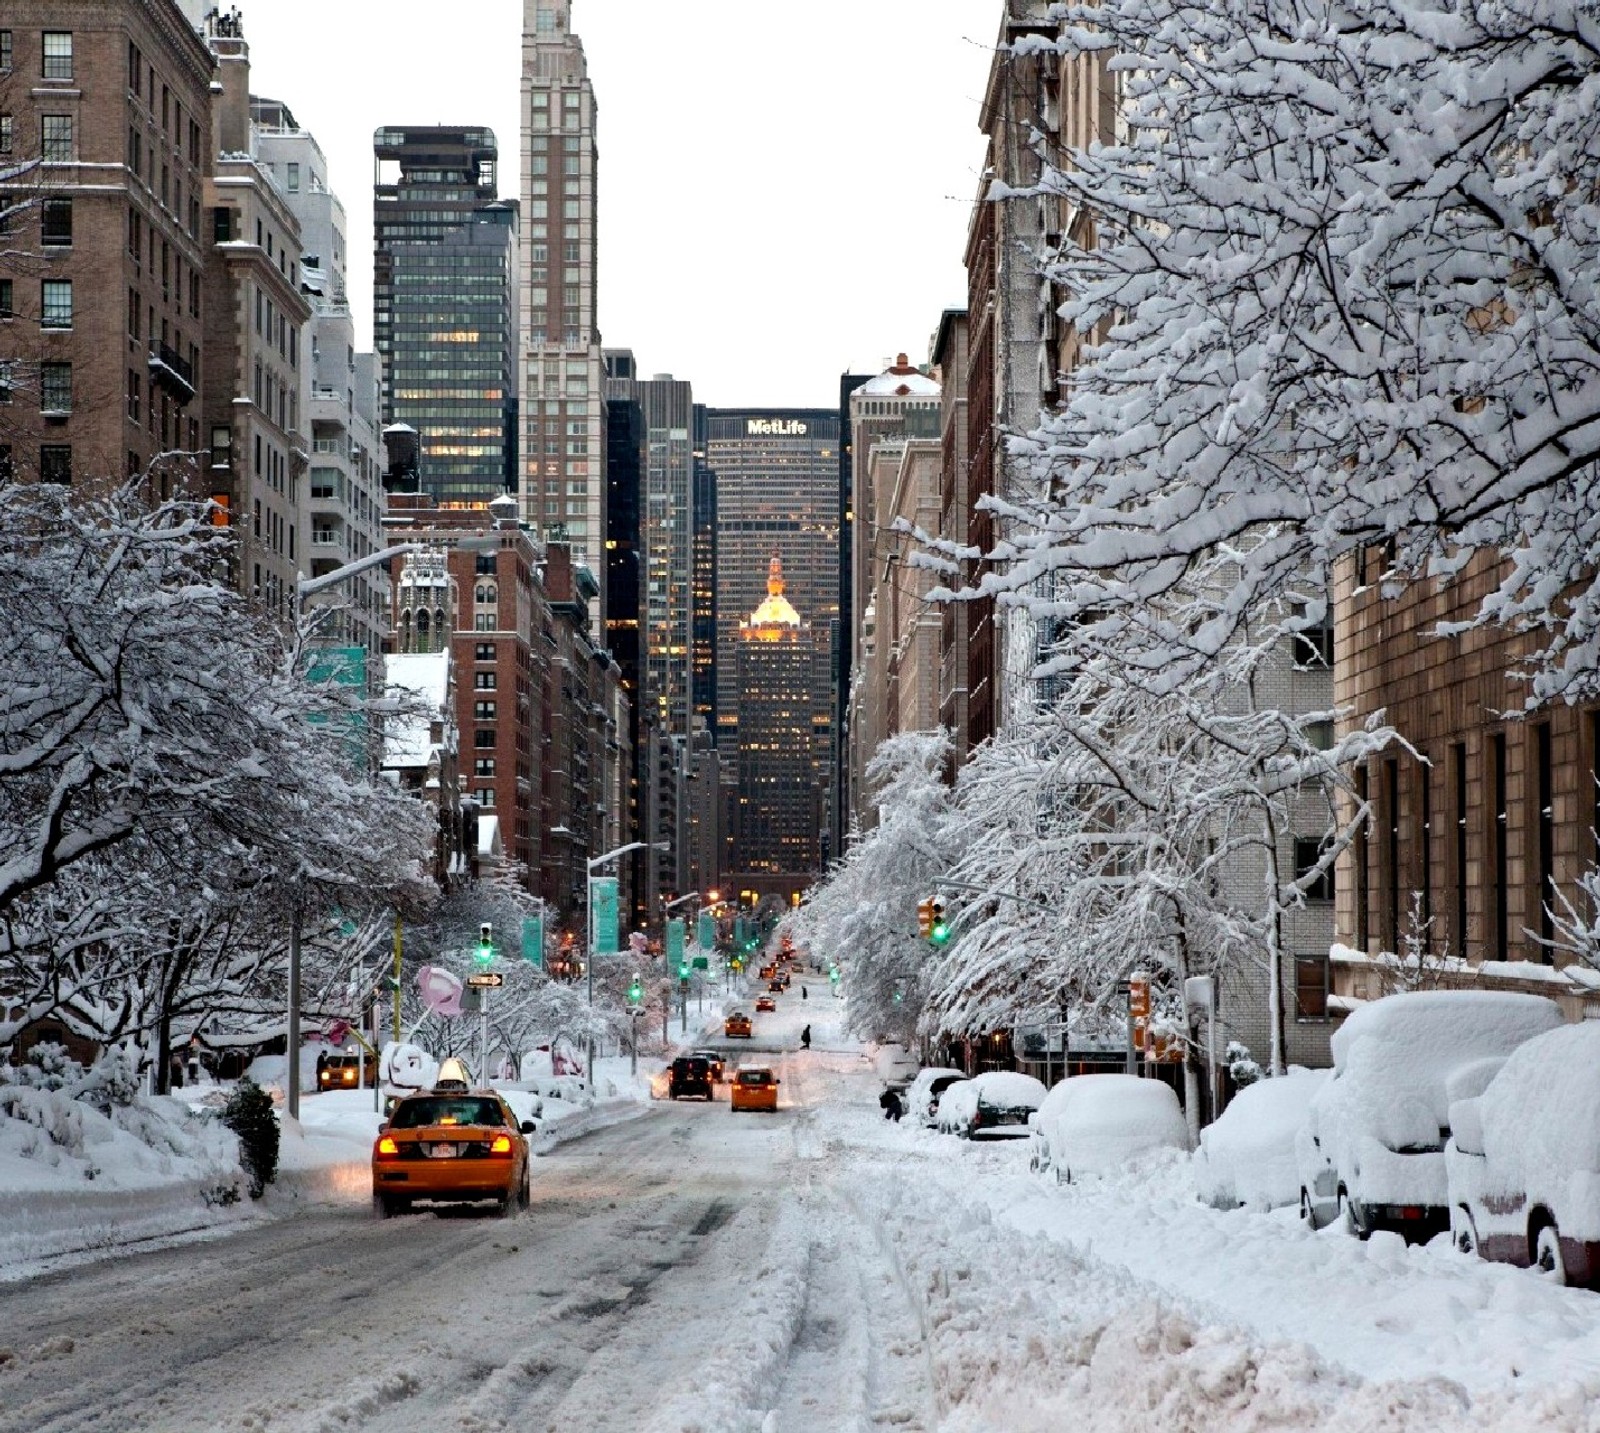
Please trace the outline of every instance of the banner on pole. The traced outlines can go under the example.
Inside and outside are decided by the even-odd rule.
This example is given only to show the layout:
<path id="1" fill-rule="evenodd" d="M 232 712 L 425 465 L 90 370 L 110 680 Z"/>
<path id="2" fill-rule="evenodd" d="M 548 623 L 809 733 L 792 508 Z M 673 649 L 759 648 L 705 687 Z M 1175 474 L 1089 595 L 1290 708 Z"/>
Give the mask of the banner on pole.
<path id="1" fill-rule="evenodd" d="M 542 915 L 524 916 L 522 923 L 522 956 L 524 960 L 542 968 L 544 961 L 544 921 Z"/>
<path id="2" fill-rule="evenodd" d="M 698 935 L 697 942 L 702 949 L 709 951 L 715 946 L 716 938 L 715 917 L 708 911 L 701 911 L 698 918 Z"/>
<path id="3" fill-rule="evenodd" d="M 596 877 L 591 882 L 593 908 L 591 924 L 594 935 L 594 953 L 608 955 L 617 953 L 619 940 L 619 890 L 617 877 Z"/>
<path id="4" fill-rule="evenodd" d="M 686 930 L 684 919 L 673 917 L 666 922 L 666 956 L 669 967 L 676 969 L 684 959 Z"/>

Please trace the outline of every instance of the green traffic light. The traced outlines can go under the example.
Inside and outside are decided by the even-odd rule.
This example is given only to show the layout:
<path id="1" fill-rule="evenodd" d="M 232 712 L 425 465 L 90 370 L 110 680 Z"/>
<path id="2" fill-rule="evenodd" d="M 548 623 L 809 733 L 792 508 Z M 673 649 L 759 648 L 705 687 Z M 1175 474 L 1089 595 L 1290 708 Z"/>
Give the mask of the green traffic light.
<path id="1" fill-rule="evenodd" d="M 935 944 L 943 944 L 948 940 L 950 932 L 947 924 L 941 921 L 933 925 L 930 935 L 931 942 Z"/>

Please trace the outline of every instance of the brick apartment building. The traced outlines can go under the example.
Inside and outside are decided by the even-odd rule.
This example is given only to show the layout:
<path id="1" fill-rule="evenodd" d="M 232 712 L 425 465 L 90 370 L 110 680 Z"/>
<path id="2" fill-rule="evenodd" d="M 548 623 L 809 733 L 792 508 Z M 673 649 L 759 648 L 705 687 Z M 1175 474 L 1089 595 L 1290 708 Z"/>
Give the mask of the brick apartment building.
<path id="1" fill-rule="evenodd" d="M 0 462 L 23 477 L 75 482 L 144 470 L 159 453 L 200 450 L 204 263 L 203 184 L 210 162 L 212 56 L 173 0 L 11 0 L 0 14 L 0 168 L 23 168 L 0 202 L 9 217 L 0 274 Z M 153 484 L 163 494 L 194 468 L 186 459 L 162 464 Z"/>

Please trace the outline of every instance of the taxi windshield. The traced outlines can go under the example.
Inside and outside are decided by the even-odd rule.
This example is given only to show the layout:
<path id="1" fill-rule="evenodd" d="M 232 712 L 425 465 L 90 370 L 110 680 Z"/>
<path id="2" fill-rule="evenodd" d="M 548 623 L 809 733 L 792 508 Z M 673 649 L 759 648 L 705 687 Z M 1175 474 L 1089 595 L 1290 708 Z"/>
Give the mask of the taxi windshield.
<path id="1" fill-rule="evenodd" d="M 423 1097 L 404 1100 L 394 1110 L 390 1123 L 395 1129 L 407 1129 L 441 1125 L 504 1126 L 505 1120 L 500 1106 L 496 1100 L 479 1097 Z"/>

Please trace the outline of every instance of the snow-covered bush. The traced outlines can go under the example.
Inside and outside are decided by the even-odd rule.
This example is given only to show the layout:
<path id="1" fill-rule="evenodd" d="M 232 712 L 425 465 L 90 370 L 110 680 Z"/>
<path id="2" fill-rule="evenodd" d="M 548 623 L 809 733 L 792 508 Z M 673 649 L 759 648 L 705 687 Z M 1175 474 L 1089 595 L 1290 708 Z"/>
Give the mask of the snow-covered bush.
<path id="1" fill-rule="evenodd" d="M 115 1046 L 103 1050 L 92 1066 L 76 1083 L 73 1089 L 74 1096 L 91 1104 L 105 1113 L 115 1108 L 125 1108 L 132 1105 L 144 1086 L 136 1054 L 125 1047 Z"/>
<path id="2" fill-rule="evenodd" d="M 1248 1046 L 1237 1040 L 1230 1040 L 1225 1048 L 1224 1059 L 1230 1077 L 1237 1088 L 1241 1089 L 1251 1086 L 1263 1078 L 1263 1069 L 1254 1058 Z"/>
<path id="3" fill-rule="evenodd" d="M 83 1068 L 68 1052 L 64 1046 L 54 1042 L 40 1042 L 29 1049 L 22 1064 L 14 1068 L 12 1076 L 15 1083 L 29 1088 L 57 1091 L 76 1086 L 83 1077 Z"/>
<path id="4" fill-rule="evenodd" d="M 267 1184 L 275 1179 L 279 1155 L 280 1131 L 271 1098 L 261 1087 L 245 1079 L 237 1085 L 221 1115 L 221 1119 L 239 1138 L 241 1164 L 249 1177 L 251 1198 L 260 1198 Z"/>

